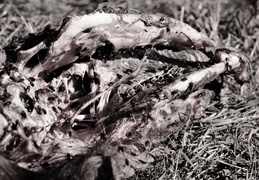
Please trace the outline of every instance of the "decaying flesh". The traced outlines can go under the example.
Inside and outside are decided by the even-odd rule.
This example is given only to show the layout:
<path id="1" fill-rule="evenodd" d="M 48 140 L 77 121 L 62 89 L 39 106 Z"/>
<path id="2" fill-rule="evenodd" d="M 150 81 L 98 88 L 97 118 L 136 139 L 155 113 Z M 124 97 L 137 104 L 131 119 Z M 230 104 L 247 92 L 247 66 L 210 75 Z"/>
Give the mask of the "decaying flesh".
<path id="1" fill-rule="evenodd" d="M 73 163 L 82 168 L 76 172 L 79 179 L 101 177 L 102 167 L 109 166 L 115 179 L 120 179 L 133 175 L 134 169 L 142 169 L 148 166 L 155 159 L 148 154 L 156 146 L 190 120 L 201 118 L 205 115 L 204 111 L 215 95 L 213 90 L 203 89 L 210 82 L 226 74 L 234 74 L 238 82 L 245 82 L 250 80 L 250 65 L 249 58 L 243 53 L 235 49 L 219 47 L 203 33 L 178 20 L 160 15 L 106 13 L 98 11 L 88 15 L 66 18 L 59 28 L 46 27 L 43 31 L 36 34 L 32 34 L 22 41 L 13 42 L 5 48 L 5 55 L 0 56 L 1 60 L 7 58 L 1 67 L 0 86 L 0 120 L 1 151 L 11 159 L 15 159 L 23 168 L 45 174 L 42 178 L 55 179 L 64 179 L 66 170 L 73 174 L 70 166 L 64 163 Z M 88 168 L 92 165 L 97 166 L 94 170 Z M 60 170 L 59 175 L 52 173 Z M 72 161 L 67 160 L 72 157 Z M 80 157 L 85 159 L 80 161 Z"/>
<path id="2" fill-rule="evenodd" d="M 46 56 L 41 64 L 42 71 L 46 71 L 48 73 L 60 67 L 71 63 L 77 60 L 79 56 L 92 56 L 98 47 L 104 46 L 107 41 L 111 43 L 115 51 L 122 49 L 128 49 L 140 46 L 157 45 L 173 46 L 182 49 L 188 49 L 192 48 L 207 51 L 213 50 L 214 44 L 206 35 L 175 19 L 157 15 L 127 14 L 110 14 L 97 12 L 92 14 L 79 17 L 74 17 L 67 21 L 64 21 L 54 38 L 59 38 L 50 44 L 51 39 L 46 38 L 45 41 L 41 42 L 35 46 L 28 49 L 21 48 L 17 49 L 18 57 L 20 62 L 19 69 L 23 69 L 30 58 L 42 50 L 46 49 L 47 53 L 44 55 Z"/>

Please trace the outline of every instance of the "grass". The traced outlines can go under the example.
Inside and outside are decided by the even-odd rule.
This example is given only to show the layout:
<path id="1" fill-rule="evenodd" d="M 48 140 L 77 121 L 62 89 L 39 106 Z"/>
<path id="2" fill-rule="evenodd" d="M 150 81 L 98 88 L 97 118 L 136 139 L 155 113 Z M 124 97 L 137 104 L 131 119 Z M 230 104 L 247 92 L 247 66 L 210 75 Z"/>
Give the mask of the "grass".
<path id="1" fill-rule="evenodd" d="M 191 120 L 180 126 L 178 133 L 173 134 L 162 144 L 151 152 L 157 156 L 157 161 L 144 171 L 137 171 L 135 175 L 131 179 L 239 179 L 254 180 L 259 179 L 259 88 L 259 61 L 256 60 L 259 58 L 259 3 L 255 0 L 238 1 L 232 0 L 224 1 L 196 0 L 173 1 L 161 0 L 157 1 L 153 0 L 140 0 L 112 1 L 98 4 L 101 0 L 97 1 L 87 0 L 81 0 L 76 3 L 71 0 L 66 1 L 64 0 L 57 1 L 45 0 L 14 0 L 10 1 L 0 1 L 0 48 L 6 46 L 15 36 L 20 37 L 25 36 L 29 33 L 37 32 L 49 23 L 54 24 L 58 24 L 64 17 L 75 14 L 80 15 L 91 12 L 98 7 L 106 5 L 111 6 L 122 6 L 127 7 L 148 13 L 164 13 L 170 16 L 183 21 L 204 32 L 212 39 L 222 46 L 231 46 L 239 49 L 245 52 L 251 58 L 252 70 L 252 78 L 250 82 L 242 85 L 237 84 L 231 77 L 225 79 L 224 88 L 221 93 L 221 103 L 215 102 L 207 108 L 205 118 L 198 120 Z"/>

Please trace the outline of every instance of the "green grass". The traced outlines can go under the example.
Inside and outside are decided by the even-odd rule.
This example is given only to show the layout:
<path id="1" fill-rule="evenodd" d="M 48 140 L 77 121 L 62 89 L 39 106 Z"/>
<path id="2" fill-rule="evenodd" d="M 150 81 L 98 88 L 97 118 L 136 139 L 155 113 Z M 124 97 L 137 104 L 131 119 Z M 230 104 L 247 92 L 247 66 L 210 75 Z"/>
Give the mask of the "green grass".
<path id="1" fill-rule="evenodd" d="M 203 0 L 185 0 L 181 1 L 155 0 L 127 0 L 125 1 L 113 1 L 106 3 L 100 3 L 98 7 L 106 5 L 114 7 L 119 6 L 127 7 L 138 10 L 145 13 L 163 13 L 170 16 L 188 23 L 194 27 L 199 28 L 220 45 L 225 46 L 231 46 L 239 49 L 245 52 L 251 58 L 252 76 L 251 82 L 243 85 L 238 84 L 230 77 L 225 79 L 224 88 L 221 94 L 221 99 L 220 110 L 214 107 L 220 105 L 216 102 L 209 107 L 206 111 L 207 116 L 199 120 L 191 120 L 184 124 L 179 128 L 179 132 L 171 135 L 164 143 L 151 152 L 158 157 L 156 163 L 152 164 L 146 171 L 138 171 L 135 176 L 129 179 L 247 179 L 259 179 L 259 93 L 258 89 L 259 83 L 259 17 L 258 13 L 259 9 L 256 5 L 253 0 L 242 1 L 242 0 L 217 1 Z M 0 48 L 6 46 L 15 36 L 20 37 L 26 36 L 29 33 L 37 32 L 49 23 L 54 24 L 60 23 L 63 18 L 69 15 L 81 15 L 95 10 L 101 0 L 97 1 L 85 0 L 76 1 L 68 0 L 53 1 L 49 0 L 17 0 L 7 1 L 0 2 Z"/>

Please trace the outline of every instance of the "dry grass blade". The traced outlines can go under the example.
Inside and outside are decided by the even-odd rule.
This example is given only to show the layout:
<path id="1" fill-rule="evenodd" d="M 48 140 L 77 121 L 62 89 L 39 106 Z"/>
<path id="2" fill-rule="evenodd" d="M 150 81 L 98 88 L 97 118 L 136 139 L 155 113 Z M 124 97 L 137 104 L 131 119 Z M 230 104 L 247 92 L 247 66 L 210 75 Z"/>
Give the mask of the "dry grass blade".
<path id="1" fill-rule="evenodd" d="M 259 40 L 258 36 L 259 28 L 258 10 L 259 5 L 257 0 L 228 0 L 224 1 L 188 0 L 181 1 L 151 0 L 124 0 L 121 4 L 130 9 L 138 9 L 130 12 L 161 13 L 179 19 L 189 24 L 198 31 L 208 34 L 211 38 L 220 44 L 237 48 L 249 54 L 252 66 L 253 82 L 243 85 L 238 84 L 232 77 L 224 76 L 223 87 L 216 100 L 204 110 L 204 116 L 197 119 L 187 116 L 187 121 L 177 122 L 166 129 L 173 128 L 173 132 L 167 136 L 148 153 L 156 160 L 144 169 L 138 171 L 128 180 L 139 179 L 143 180 L 158 179 L 199 179 L 203 180 L 212 179 L 235 179 L 246 180 L 259 178 L 259 93 L 258 87 L 259 69 Z M 57 24 L 64 17 L 68 15 L 84 15 L 98 8 L 98 2 L 103 2 L 99 6 L 108 9 L 119 4 L 113 0 L 104 1 L 104 0 L 93 1 L 91 0 L 75 2 L 62 0 L 58 1 L 41 0 L 29 1 L 24 0 L 14 1 L 4 1 L 0 1 L 0 49 L 9 44 L 15 36 L 24 37 L 30 32 L 37 32 L 50 22 Z M 176 99 L 203 86 L 210 81 L 229 70 L 229 65 L 239 71 L 241 62 L 236 59 L 229 63 L 221 62 L 178 78 L 175 82 L 167 86 L 162 86 L 163 92 L 169 92 L 169 96 L 174 95 Z M 86 102 L 73 114 L 68 124 L 70 125 L 82 111 L 97 101 L 108 92 L 135 78 L 142 67 L 143 62 L 147 61 L 145 56 L 134 72 L 115 82 L 108 88 Z M 68 164 L 76 161 L 76 157 L 72 156 L 65 147 L 62 152 L 58 152 L 51 163 L 59 159 L 67 159 Z M 188 59 L 201 61 L 206 49 L 197 55 L 194 50 L 188 55 Z M 171 54 L 161 49 L 160 53 L 168 58 L 183 58 L 181 53 Z M 53 127 L 46 127 L 44 131 L 50 128 L 52 134 L 49 141 L 63 135 L 55 134 L 56 123 Z M 109 156 L 108 151 L 124 151 L 119 145 L 117 149 L 110 149 L 105 146 L 104 155 Z M 99 156 L 97 149 L 94 149 L 97 165 L 103 157 Z M 10 121 L 9 130 L 15 129 L 15 119 Z M 104 117 L 98 120 L 98 125 L 102 125 L 109 117 Z M 128 159 L 122 159 L 123 163 L 116 165 L 123 167 L 129 163 Z M 0 63 L 2 64 L 6 57 L 0 50 Z M 132 136 L 131 140 L 139 136 L 139 130 L 134 133 L 130 132 Z M 77 142 L 68 146 L 70 150 L 81 143 Z M 133 85 L 143 84 L 146 80 L 134 82 Z M 135 117 L 130 117 L 129 123 L 137 121 Z M 20 139 L 18 135 L 13 142 L 19 144 Z M 76 168 L 72 168 L 77 173 L 81 167 L 77 164 Z M 0 79 L 7 81 L 11 80 L 0 75 Z M 34 144 L 41 143 L 30 141 L 30 149 Z M 134 164 L 141 166 L 141 158 Z M 38 113 L 44 114 L 44 109 L 38 109 Z M 157 72 L 151 79 L 163 73 Z M 38 129 L 25 129 L 28 131 L 38 131 Z M 23 56 L 37 54 L 29 52 Z M 18 130 L 23 130 L 23 126 L 19 125 Z M 44 49 L 41 43 L 38 50 Z M 24 81 L 26 85 L 34 82 Z M 21 63 L 20 70 L 26 65 Z M 46 87 L 45 91 L 50 92 L 50 88 Z M 133 150 L 129 158 L 135 155 Z M 0 91 L 2 99 L 4 91 Z M 83 153 L 81 148 L 77 153 Z M 146 140 L 143 144 L 151 143 Z M 48 163 L 41 166 L 48 167 Z M 165 101 L 165 106 L 170 101 Z M 72 172 L 71 168 L 66 173 Z M 205 58 L 204 62 L 210 61 Z M 208 75 L 205 79 L 204 73 Z M 9 141 L 7 136 L 5 142 Z M 124 12 L 122 7 L 120 12 Z M 20 155 L 17 150 L 16 155 Z M 32 57 L 27 56 L 28 60 Z M 132 172 L 129 167 L 128 171 Z"/>

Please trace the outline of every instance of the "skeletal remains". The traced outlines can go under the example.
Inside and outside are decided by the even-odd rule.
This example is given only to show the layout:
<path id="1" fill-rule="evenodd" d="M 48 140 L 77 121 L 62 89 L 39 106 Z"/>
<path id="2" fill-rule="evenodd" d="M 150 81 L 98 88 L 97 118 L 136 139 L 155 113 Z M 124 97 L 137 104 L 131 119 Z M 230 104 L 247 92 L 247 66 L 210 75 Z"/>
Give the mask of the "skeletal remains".
<path id="1" fill-rule="evenodd" d="M 215 91 L 220 88 L 215 85 L 208 89 L 210 82 L 219 81 L 226 74 L 234 74 L 238 82 L 247 82 L 250 77 L 250 63 L 248 57 L 243 53 L 233 48 L 219 47 L 203 33 L 178 20 L 161 15 L 147 14 L 128 12 L 98 10 L 90 14 L 66 18 L 58 28 L 48 26 L 43 30 L 35 34 L 29 34 L 26 38 L 15 40 L 5 48 L 2 54 L 0 98 L 0 144 L 2 155 L 1 168 L 7 167 L 12 170 L 0 174 L 1 179 L 23 179 L 29 172 L 31 179 L 106 179 L 123 179 L 134 174 L 134 170 L 146 168 L 154 159 L 151 152 L 183 123 L 194 118 L 198 119 L 204 117 L 204 110 L 215 96 Z M 12 161 L 7 161 L 4 157 Z"/>

